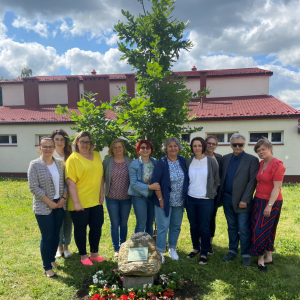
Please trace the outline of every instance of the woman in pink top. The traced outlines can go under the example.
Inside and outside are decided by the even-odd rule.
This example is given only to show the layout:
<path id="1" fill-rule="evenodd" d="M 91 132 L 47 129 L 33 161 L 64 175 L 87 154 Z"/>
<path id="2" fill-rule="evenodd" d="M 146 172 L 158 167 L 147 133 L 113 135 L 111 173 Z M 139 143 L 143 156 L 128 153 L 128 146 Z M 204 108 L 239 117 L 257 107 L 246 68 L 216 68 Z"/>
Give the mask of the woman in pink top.
<path id="1" fill-rule="evenodd" d="M 273 263 L 272 252 L 274 249 L 274 244 L 276 229 L 279 219 L 283 200 L 281 192 L 281 188 L 285 171 L 286 170 L 281 161 L 273 157 L 272 148 L 272 144 L 266 137 L 258 141 L 254 148 L 254 150 L 262 160 L 260 163 L 260 168 L 256 178 L 257 182 L 258 182 L 252 208 L 251 221 L 251 234 L 252 232 L 250 253 L 253 257 L 258 256 L 258 267 L 260 271 L 267 271 L 265 264 L 269 264 Z"/>

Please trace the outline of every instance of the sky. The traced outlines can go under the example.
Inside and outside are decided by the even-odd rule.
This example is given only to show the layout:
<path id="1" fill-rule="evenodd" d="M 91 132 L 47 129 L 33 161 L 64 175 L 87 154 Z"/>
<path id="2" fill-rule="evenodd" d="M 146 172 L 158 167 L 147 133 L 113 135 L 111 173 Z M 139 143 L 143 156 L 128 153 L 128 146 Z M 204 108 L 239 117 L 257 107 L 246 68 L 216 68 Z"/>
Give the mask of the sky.
<path id="1" fill-rule="evenodd" d="M 66 75 L 89 74 L 94 69 L 100 74 L 122 73 L 131 72 L 131 67 L 125 61 L 121 61 L 117 45 L 118 38 L 112 29 L 119 20 L 126 21 L 122 15 L 121 9 L 127 10 L 136 16 L 142 12 L 142 7 L 137 0 L 55 0 L 48 1 L 27 0 L 0 0 L 0 78 L 16 78 L 24 67 L 31 68 L 34 76 L 43 75 Z M 183 36 L 195 43 L 191 52 L 182 52 L 180 57 L 173 67 L 173 71 L 188 71 L 195 65 L 198 70 L 213 69 L 257 67 L 273 71 L 274 75 L 270 79 L 270 94 L 300 110 L 300 0 L 177 0 L 172 16 L 181 21 L 191 21 Z M 151 9 L 151 2 L 144 0 L 147 11 Z"/>

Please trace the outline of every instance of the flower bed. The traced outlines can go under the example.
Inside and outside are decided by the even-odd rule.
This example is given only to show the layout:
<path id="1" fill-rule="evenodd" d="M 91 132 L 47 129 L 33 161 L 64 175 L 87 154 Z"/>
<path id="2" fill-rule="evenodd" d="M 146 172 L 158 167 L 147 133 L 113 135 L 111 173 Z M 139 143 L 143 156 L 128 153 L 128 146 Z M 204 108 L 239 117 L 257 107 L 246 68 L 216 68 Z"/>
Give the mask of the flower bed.
<path id="1" fill-rule="evenodd" d="M 180 277 L 176 272 L 171 273 L 167 275 L 163 274 L 159 276 L 158 283 L 157 285 L 146 284 L 143 286 L 138 286 L 127 290 L 124 288 L 122 288 L 122 282 L 123 278 L 117 270 L 112 270 L 106 274 L 100 269 L 93 277 L 93 285 L 90 286 L 89 294 L 91 300 L 128 300 L 126 299 L 142 300 L 151 299 L 156 300 L 161 299 L 168 300 L 172 299 L 174 295 L 174 290 L 182 288 L 183 282 Z"/>

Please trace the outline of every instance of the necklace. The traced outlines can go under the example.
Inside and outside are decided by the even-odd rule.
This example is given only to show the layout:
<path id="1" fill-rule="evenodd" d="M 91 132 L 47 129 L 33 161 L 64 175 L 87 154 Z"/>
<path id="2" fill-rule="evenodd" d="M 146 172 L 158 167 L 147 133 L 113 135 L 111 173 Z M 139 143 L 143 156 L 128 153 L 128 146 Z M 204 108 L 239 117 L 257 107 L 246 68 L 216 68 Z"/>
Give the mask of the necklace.
<path id="1" fill-rule="evenodd" d="M 178 159 L 177 158 L 174 160 L 170 159 L 169 156 L 167 156 L 168 160 L 174 162 Z"/>

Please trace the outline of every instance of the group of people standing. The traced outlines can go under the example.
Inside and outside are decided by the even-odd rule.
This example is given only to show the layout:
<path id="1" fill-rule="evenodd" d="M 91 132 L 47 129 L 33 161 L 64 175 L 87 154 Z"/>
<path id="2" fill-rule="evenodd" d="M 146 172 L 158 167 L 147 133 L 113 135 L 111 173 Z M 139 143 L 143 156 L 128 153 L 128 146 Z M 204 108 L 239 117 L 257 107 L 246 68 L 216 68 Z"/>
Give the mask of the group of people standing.
<path id="1" fill-rule="evenodd" d="M 164 263 L 167 240 L 169 256 L 174 260 L 179 259 L 176 249 L 185 208 L 190 225 L 190 231 L 193 249 L 187 258 L 193 258 L 200 253 L 199 264 L 207 264 L 207 256 L 213 253 L 212 243 L 216 227 L 216 216 L 218 207 L 223 204 L 225 216 L 227 220 L 229 240 L 229 252 L 223 257 L 223 261 L 231 261 L 238 253 L 239 240 L 241 245 L 242 265 L 251 266 L 251 256 L 258 256 L 258 266 L 261 271 L 266 271 L 265 264 L 273 262 L 272 255 L 277 223 L 279 219 L 282 200 L 280 191 L 285 169 L 282 162 L 272 156 L 272 144 L 266 139 L 259 140 L 254 149 L 262 161 L 251 155 L 244 152 L 245 138 L 243 134 L 233 134 L 230 140 L 233 153 L 223 156 L 215 153 L 218 143 L 216 136 L 209 136 L 205 139 L 196 136 L 191 142 L 191 158 L 187 160 L 178 154 L 183 149 L 178 139 L 174 137 L 167 138 L 162 145 L 162 149 L 166 155 L 158 161 L 152 157 L 154 150 L 153 144 L 148 140 L 142 139 L 136 144 L 135 151 L 139 157 L 134 160 L 127 157 L 123 139 L 114 139 L 109 147 L 109 157 L 102 162 L 99 152 L 93 151 L 94 147 L 92 138 L 88 132 L 80 132 L 73 141 L 74 153 L 69 143 L 69 137 L 64 130 L 55 130 L 50 137 L 43 137 L 40 142 L 41 157 L 31 162 L 29 166 L 28 177 L 30 189 L 33 194 L 33 208 L 42 236 L 40 247 L 46 277 L 57 278 L 53 270 L 57 265 L 54 259 L 63 255 L 66 259 L 72 255 L 68 248 L 71 240 L 72 224 L 74 225 L 74 237 L 83 266 L 106 260 L 98 254 L 104 216 L 103 207 L 104 197 L 111 222 L 111 235 L 114 252 L 114 259 L 118 259 L 120 245 L 127 240 L 128 222 L 132 204 L 136 219 L 135 233 L 146 232 L 153 237 L 153 224 L 155 219 L 157 228 L 156 244 Z M 90 257 L 86 252 L 87 226 L 89 226 Z"/>

